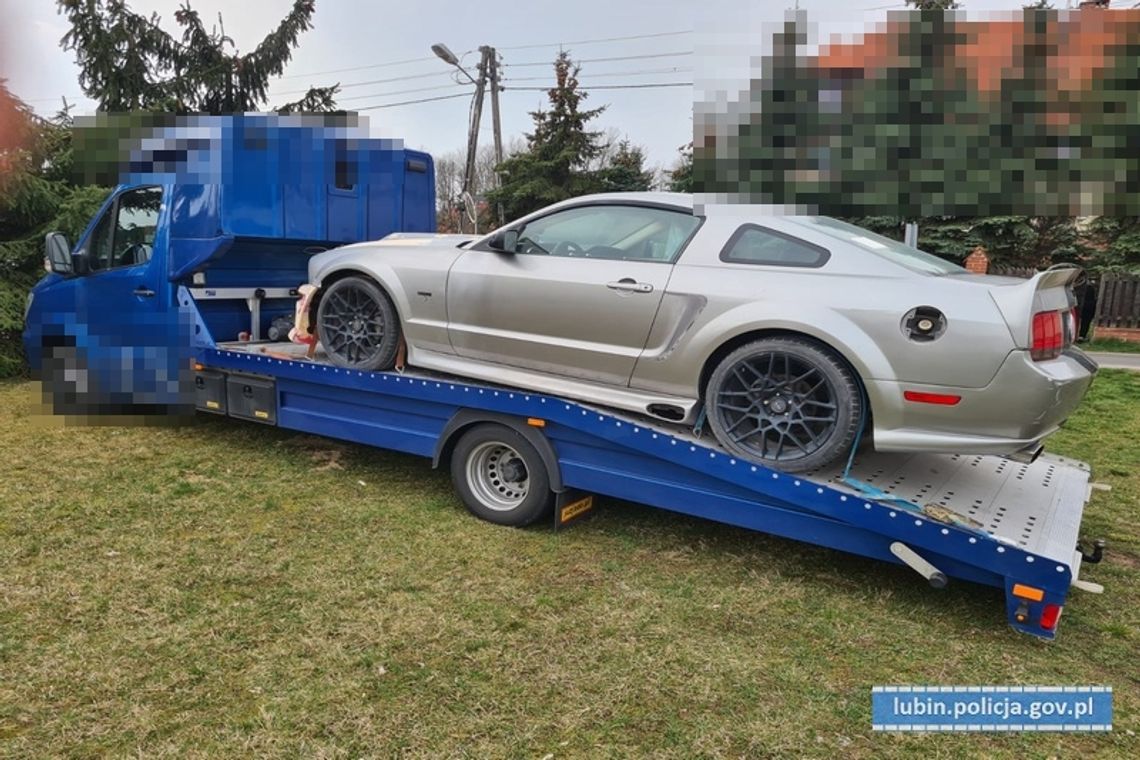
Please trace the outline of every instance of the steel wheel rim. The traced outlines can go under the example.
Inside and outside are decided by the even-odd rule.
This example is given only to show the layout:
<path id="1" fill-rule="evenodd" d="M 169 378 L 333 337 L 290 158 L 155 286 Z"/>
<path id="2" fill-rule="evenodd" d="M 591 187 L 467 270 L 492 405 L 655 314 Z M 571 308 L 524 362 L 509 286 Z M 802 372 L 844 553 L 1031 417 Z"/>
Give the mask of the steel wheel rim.
<path id="1" fill-rule="evenodd" d="M 328 292 L 322 319 L 322 330 L 326 350 L 343 358 L 352 364 L 366 363 L 379 355 L 386 331 L 380 305 L 366 289 L 355 285 L 347 285 Z"/>
<path id="2" fill-rule="evenodd" d="M 791 353 L 774 351 L 748 357 L 734 364 L 716 392 L 713 409 L 725 438 L 757 458 L 770 461 L 787 462 L 802 459 L 821 449 L 837 428 L 839 412 L 836 393 L 832 383 L 818 366 Z"/>
<path id="3" fill-rule="evenodd" d="M 518 507 L 529 494 L 529 474 L 521 457 L 514 448 L 499 442 L 486 442 L 478 445 L 468 456 L 466 467 L 467 481 L 475 497 L 486 507 L 495 511 L 509 511 Z"/>

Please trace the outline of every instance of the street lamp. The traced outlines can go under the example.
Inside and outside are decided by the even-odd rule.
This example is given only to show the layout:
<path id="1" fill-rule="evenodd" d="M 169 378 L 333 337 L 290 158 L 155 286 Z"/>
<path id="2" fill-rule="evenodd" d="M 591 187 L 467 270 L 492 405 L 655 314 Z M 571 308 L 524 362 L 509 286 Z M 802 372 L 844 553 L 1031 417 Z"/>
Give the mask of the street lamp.
<path id="1" fill-rule="evenodd" d="M 439 58 L 449 65 L 453 66 L 461 72 L 473 83 L 477 83 L 475 79 L 463 68 L 455 54 L 443 43 L 434 43 L 431 47 L 432 52 Z"/>
<path id="2" fill-rule="evenodd" d="M 434 43 L 431 47 L 432 52 L 443 61 L 464 74 L 470 82 L 476 85 L 469 127 L 467 150 L 462 191 L 462 196 L 465 214 L 471 216 L 474 232 L 478 232 L 477 211 L 471 195 L 475 164 L 479 123 L 480 124 L 483 95 L 486 83 L 487 57 L 487 48 L 482 48 L 483 56 L 479 66 L 479 79 L 475 79 L 461 66 L 455 54 L 444 43 Z M 461 215 L 460 224 L 460 232 L 463 226 Z"/>

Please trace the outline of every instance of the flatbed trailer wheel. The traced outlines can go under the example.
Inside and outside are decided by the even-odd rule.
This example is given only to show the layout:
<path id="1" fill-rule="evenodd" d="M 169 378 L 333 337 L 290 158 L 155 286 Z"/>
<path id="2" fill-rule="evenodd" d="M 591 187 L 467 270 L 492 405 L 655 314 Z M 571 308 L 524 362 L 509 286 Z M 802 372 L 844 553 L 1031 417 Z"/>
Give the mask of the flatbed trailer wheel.
<path id="1" fill-rule="evenodd" d="M 516 431 L 499 424 L 480 424 L 465 431 L 456 444 L 450 459 L 450 467 L 454 485 L 461 499 L 470 511 L 478 517 L 500 525 L 525 526 L 546 515 L 553 506 L 553 494 L 545 464 L 535 447 Z"/>

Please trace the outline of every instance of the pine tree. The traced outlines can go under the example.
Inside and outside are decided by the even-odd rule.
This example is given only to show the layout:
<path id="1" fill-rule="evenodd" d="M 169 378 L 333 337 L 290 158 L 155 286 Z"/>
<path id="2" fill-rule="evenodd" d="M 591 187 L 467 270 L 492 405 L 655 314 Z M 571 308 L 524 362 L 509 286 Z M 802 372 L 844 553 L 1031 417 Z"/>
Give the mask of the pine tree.
<path id="1" fill-rule="evenodd" d="M 60 11 L 72 27 L 62 40 L 63 48 L 74 51 L 80 71 L 79 85 L 104 111 L 149 110 L 213 113 L 228 113 L 259 110 L 266 102 L 269 79 L 282 74 L 302 33 L 310 28 L 316 0 L 295 0 L 287 17 L 249 53 L 239 54 L 233 40 L 226 35 L 220 16 L 218 25 L 208 30 L 188 0 L 173 15 L 182 32 L 180 41 L 160 28 L 158 14 L 146 17 L 133 12 L 124 0 L 57 0 Z M 311 88 L 304 98 L 284 106 L 283 110 L 334 110 L 336 86 Z"/>
<path id="2" fill-rule="evenodd" d="M 679 149 L 679 157 L 672 170 L 668 170 L 668 189 L 673 192 L 689 193 L 693 192 L 693 143 L 691 142 Z"/>
<path id="3" fill-rule="evenodd" d="M 526 151 L 512 156 L 500 164 L 499 171 L 503 179 L 500 187 L 488 194 L 487 199 L 491 206 L 501 205 L 506 219 L 513 219 L 555 202 L 596 190 L 598 183 L 596 174 L 586 171 L 587 163 L 601 154 L 604 147 L 600 142 L 601 132 L 587 130 L 587 124 L 603 112 L 605 107 L 584 110 L 579 107 L 588 94 L 579 89 L 578 75 L 579 67 L 573 63 L 567 52 L 562 51 L 554 62 L 555 86 L 548 91 L 549 109 L 530 112 L 534 123 L 534 131 L 526 135 L 528 147 Z"/>
<path id="4" fill-rule="evenodd" d="M 906 5 L 914 9 L 926 11 L 931 10 L 941 11 L 958 9 L 960 6 L 956 0 L 906 0 Z"/>
<path id="5" fill-rule="evenodd" d="M 616 153 L 611 157 L 608 165 L 597 172 L 599 190 L 603 192 L 630 192 L 651 190 L 654 180 L 654 173 L 645 169 L 644 164 L 645 158 L 643 149 L 634 145 L 626 138 L 618 143 Z"/>

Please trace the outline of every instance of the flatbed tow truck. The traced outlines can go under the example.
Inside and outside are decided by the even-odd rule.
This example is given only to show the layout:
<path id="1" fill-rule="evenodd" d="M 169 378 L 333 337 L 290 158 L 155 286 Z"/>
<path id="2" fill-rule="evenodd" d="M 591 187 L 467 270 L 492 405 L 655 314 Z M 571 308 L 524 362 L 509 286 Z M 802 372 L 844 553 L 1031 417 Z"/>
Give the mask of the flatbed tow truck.
<path id="1" fill-rule="evenodd" d="M 521 457 L 533 486 L 552 494 L 554 524 L 561 527 L 588 512 L 598 494 L 909 566 L 937 588 L 954 578 L 1004 589 L 1008 622 L 1017 631 L 1052 640 L 1071 588 L 1099 591 L 1098 585 L 1079 579 L 1083 560 L 1098 561 L 1101 547 L 1085 555 L 1078 546 L 1082 514 L 1093 489 L 1087 464 L 1046 454 L 1029 464 L 993 456 L 880 454 L 863 447 L 847 465 L 793 475 L 730 456 L 707 433 L 528 390 L 503 387 L 415 370 L 368 372 L 335 367 L 319 351 L 308 357 L 305 346 L 268 338 L 275 319 L 291 312 L 309 255 L 341 242 L 434 228 L 430 157 L 397 147 L 363 150 L 351 184 L 344 180 L 344 162 L 357 154 L 329 141 L 328 194 L 268 216 L 252 213 L 266 203 L 163 181 L 152 254 L 116 269 L 130 305 L 147 301 L 148 330 L 120 315 L 109 325 L 99 325 L 99 312 L 81 306 L 98 276 L 87 261 L 101 224 L 95 219 L 73 252 L 48 249 L 54 272 L 32 294 L 48 306 L 30 311 L 25 341 L 32 363 L 55 392 L 80 368 L 106 385 L 99 352 L 111 347 L 118 377 L 130 378 L 134 394 L 161 403 L 164 393 L 153 381 L 154 365 L 192 367 L 196 407 L 207 412 L 421 456 L 449 466 L 458 489 L 509 496 L 526 474 L 511 457 Z M 149 179 L 142 176 L 120 187 L 99 217 L 121 213 L 125 198 Z M 125 345 L 146 354 L 147 376 L 125 358 Z M 229 127 L 222 144 L 249 142 L 241 124 Z M 520 524 L 509 509 L 479 515 L 504 524 Z M 395 211 L 378 203 L 377 188 L 399 201 Z M 131 271 L 144 283 L 129 291 Z M 186 385 L 168 379 L 167 390 Z M 177 334 L 179 346 L 162 345 Z"/>
<path id="2" fill-rule="evenodd" d="M 1008 621 L 1017 630 L 1051 640 L 1071 587 L 1097 591 L 1097 585 L 1078 580 L 1083 558 L 1078 542 L 1082 513 L 1093 489 L 1087 464 L 1047 454 L 1028 464 L 1001 457 L 930 454 L 902 455 L 859 451 L 848 473 L 843 465 L 801 474 L 788 474 L 729 456 L 709 434 L 538 393 L 416 371 L 365 372 L 335 367 L 320 353 L 307 359 L 303 345 L 265 342 L 210 343 L 202 340 L 196 354 L 199 370 L 199 408 L 296 430 L 432 458 L 434 465 L 445 463 L 459 437 L 476 427 L 514 431 L 534 443 L 556 496 L 555 526 L 565 525 L 589 509 L 591 494 L 600 494 L 912 567 L 938 589 L 954 578 L 1004 589 Z M 848 484 L 846 477 L 871 485 L 876 497 Z M 460 477 L 489 477 L 459 467 Z M 226 399 L 253 399 L 257 402 L 228 405 Z"/>

